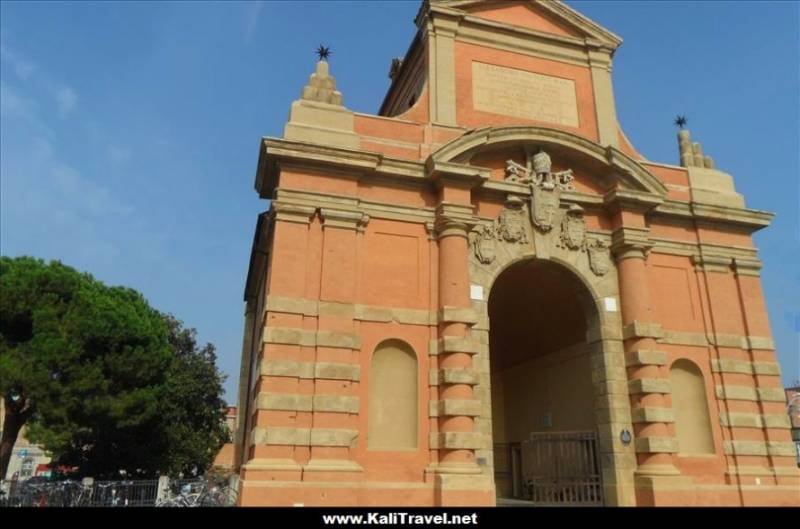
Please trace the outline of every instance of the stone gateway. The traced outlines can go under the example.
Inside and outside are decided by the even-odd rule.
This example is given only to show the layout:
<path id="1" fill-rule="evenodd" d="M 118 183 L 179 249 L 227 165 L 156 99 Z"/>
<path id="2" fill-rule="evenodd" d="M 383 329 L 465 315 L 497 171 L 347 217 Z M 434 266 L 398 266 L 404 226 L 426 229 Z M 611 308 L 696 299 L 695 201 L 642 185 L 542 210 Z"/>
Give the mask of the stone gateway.
<path id="1" fill-rule="evenodd" d="M 349 111 L 324 58 L 294 103 L 282 137 L 261 140 L 255 187 L 270 209 L 258 217 L 245 289 L 246 309 L 235 460 L 241 505 L 371 506 L 376 505 L 797 505 L 800 482 L 759 274 L 761 266 L 751 234 L 769 225 L 772 214 L 747 208 L 732 181 L 683 129 L 678 136 L 677 166 L 649 161 L 636 151 L 617 122 L 611 78 L 612 56 L 622 39 L 558 1 L 426 0 L 415 19 L 418 31 L 404 59 L 392 61 L 390 87 L 377 116 Z"/>

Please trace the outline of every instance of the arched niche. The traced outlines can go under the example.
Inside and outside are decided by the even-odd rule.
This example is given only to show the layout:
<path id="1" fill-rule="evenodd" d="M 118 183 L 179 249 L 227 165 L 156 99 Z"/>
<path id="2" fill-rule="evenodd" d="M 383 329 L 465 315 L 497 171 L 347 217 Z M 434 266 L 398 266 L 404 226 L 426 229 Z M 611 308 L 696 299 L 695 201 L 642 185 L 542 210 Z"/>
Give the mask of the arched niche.
<path id="1" fill-rule="evenodd" d="M 419 447 L 419 377 L 417 356 L 410 345 L 400 340 L 392 339 L 382 342 L 377 346 L 371 358 L 369 376 L 368 429 L 367 450 L 385 451 L 414 450 Z"/>
<path id="2" fill-rule="evenodd" d="M 680 454 L 711 454 L 715 452 L 704 378 L 698 366 L 688 359 L 679 359 L 673 363 L 670 369 L 670 379 L 672 391 L 672 404 L 675 417 L 675 425 Z"/>

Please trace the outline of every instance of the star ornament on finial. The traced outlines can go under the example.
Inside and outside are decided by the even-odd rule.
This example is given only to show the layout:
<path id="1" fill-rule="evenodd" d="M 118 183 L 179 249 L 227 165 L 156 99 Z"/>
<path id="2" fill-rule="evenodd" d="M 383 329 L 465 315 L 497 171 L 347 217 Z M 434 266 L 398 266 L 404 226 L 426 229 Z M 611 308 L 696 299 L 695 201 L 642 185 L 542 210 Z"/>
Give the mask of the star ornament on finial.
<path id="1" fill-rule="evenodd" d="M 317 48 L 316 53 L 320 61 L 327 61 L 327 60 L 332 53 L 329 49 L 331 48 L 321 45 Z"/>
<path id="2" fill-rule="evenodd" d="M 683 129 L 685 125 L 686 125 L 688 121 L 686 117 L 682 115 L 680 115 L 675 118 L 674 123 L 677 126 L 681 129 Z"/>

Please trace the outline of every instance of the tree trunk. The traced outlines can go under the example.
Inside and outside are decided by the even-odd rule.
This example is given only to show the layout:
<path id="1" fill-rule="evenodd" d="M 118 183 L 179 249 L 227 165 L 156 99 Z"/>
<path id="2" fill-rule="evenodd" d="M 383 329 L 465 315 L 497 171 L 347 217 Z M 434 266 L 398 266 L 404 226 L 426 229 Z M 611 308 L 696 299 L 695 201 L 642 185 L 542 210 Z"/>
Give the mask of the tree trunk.
<path id="1" fill-rule="evenodd" d="M 22 427 L 30 415 L 27 411 L 25 405 L 20 406 L 12 401 L 7 395 L 4 399 L 4 418 L 2 436 L 0 439 L 0 479 L 6 479 L 6 475 L 15 443 Z"/>

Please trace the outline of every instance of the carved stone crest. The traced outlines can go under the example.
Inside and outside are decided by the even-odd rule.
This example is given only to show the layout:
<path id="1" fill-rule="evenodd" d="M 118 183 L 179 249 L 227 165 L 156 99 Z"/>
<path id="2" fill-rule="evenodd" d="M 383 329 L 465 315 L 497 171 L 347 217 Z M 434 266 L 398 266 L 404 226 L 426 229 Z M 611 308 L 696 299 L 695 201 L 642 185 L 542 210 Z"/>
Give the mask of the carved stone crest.
<path id="1" fill-rule="evenodd" d="M 491 264 L 496 256 L 496 247 L 497 241 L 502 241 L 514 243 L 528 243 L 528 238 L 525 218 L 524 201 L 520 198 L 512 195 L 506 200 L 505 207 L 496 220 L 491 224 L 480 224 L 469 233 L 469 242 L 478 261 L 483 264 Z"/>
<path id="2" fill-rule="evenodd" d="M 500 237 L 504 240 L 510 242 L 518 242 L 523 243 L 527 242 L 524 219 L 523 201 L 519 197 L 511 196 L 507 200 L 503 211 L 502 211 L 498 220 L 499 224 L 497 230 Z"/>
<path id="3" fill-rule="evenodd" d="M 543 232 L 547 232 L 551 230 L 555 221 L 555 217 L 560 205 L 560 189 L 556 188 L 552 189 L 547 189 L 531 184 L 531 205 L 530 207 L 532 223 Z"/>
<path id="4" fill-rule="evenodd" d="M 584 217 L 584 211 L 582 207 L 574 203 L 565 214 L 561 224 L 561 232 L 560 237 L 561 245 L 573 250 L 581 249 L 585 243 L 586 233 L 586 223 Z"/>
<path id="5" fill-rule="evenodd" d="M 496 227 L 494 223 L 490 225 L 480 225 L 473 230 L 470 234 L 470 239 L 476 258 L 483 264 L 490 264 L 494 261 L 496 254 L 495 249 Z"/>
<path id="6" fill-rule="evenodd" d="M 573 189 L 572 182 L 574 178 L 571 170 L 553 172 L 551 159 L 547 153 L 541 150 L 532 156 L 528 151 L 525 166 L 511 160 L 507 160 L 506 171 L 506 181 L 530 184 L 531 198 L 530 209 L 531 221 L 542 233 L 552 230 L 560 204 L 561 191 Z"/>
<path id="7" fill-rule="evenodd" d="M 600 239 L 593 239 L 587 245 L 590 268 L 596 275 L 601 276 L 605 275 L 609 270 L 611 265 L 609 249 L 606 243 Z"/>

